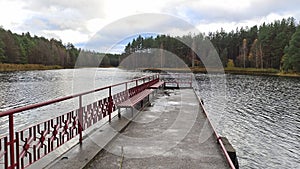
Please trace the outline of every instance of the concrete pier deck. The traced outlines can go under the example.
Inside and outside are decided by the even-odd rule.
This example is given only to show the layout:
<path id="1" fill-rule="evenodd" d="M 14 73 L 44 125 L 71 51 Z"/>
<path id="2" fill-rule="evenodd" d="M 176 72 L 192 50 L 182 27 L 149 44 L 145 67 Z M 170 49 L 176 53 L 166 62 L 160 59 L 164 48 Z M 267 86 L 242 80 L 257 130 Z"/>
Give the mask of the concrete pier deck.
<path id="1" fill-rule="evenodd" d="M 87 163 L 84 168 L 90 169 L 101 168 L 122 168 L 126 169 L 155 168 L 203 168 L 216 169 L 229 168 L 224 156 L 213 134 L 213 130 L 209 125 L 206 117 L 203 113 L 193 89 L 183 89 L 179 90 L 165 90 L 158 94 L 156 99 L 153 99 L 151 106 L 145 108 L 134 117 L 126 128 L 116 135 L 113 140 L 108 143 L 94 158 Z M 97 140 L 92 141 L 97 145 Z M 121 118 L 125 119 L 126 115 Z M 127 114 L 128 118 L 131 115 Z M 74 169 L 77 167 L 73 165 Z"/>

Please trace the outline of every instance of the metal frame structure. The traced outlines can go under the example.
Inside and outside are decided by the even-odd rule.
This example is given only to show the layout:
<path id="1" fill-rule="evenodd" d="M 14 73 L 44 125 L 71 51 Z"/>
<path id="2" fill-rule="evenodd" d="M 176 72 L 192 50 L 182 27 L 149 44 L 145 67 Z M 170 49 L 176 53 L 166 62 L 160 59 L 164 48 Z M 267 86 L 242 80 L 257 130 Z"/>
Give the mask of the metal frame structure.
<path id="1" fill-rule="evenodd" d="M 8 117 L 8 134 L 4 136 L 0 137 L 0 168 L 10 169 L 17 168 L 24 168 L 32 164 L 75 137 L 79 137 L 79 143 L 82 143 L 82 136 L 84 130 L 92 126 L 104 117 L 109 116 L 109 123 L 111 120 L 111 113 L 116 110 L 117 104 L 126 100 L 132 97 L 148 87 L 156 83 L 159 79 L 159 74 L 154 74 L 156 75 L 148 76 L 117 84 L 100 88 L 93 90 L 77 94 L 55 99 L 48 101 L 17 108 L 2 112 L 0 112 L 0 118 L 4 117 Z M 37 124 L 35 124 L 22 130 L 16 131 L 14 123 L 14 116 L 19 113 L 57 103 L 67 100 L 78 98 L 79 106 L 78 108 L 74 110 Z M 100 99 L 91 104 L 83 105 L 83 96 L 100 91 L 106 91 L 107 93 L 106 97 Z M 124 91 L 116 91 L 122 87 Z"/>
<path id="2" fill-rule="evenodd" d="M 191 88 L 193 87 L 192 82 L 193 84 L 193 74 L 191 73 L 173 73 L 167 74 L 163 73 L 165 74 L 158 74 L 160 75 L 159 78 L 164 81 L 164 84 L 166 88 Z"/>
<path id="3" fill-rule="evenodd" d="M 183 87 L 187 87 L 192 88 L 192 74 L 156 74 L 151 76 L 148 76 L 117 84 L 100 88 L 93 90 L 52 100 L 13 109 L 4 112 L 0 112 L 0 118 L 4 117 L 8 117 L 8 126 L 9 124 L 8 134 L 0 137 L 0 168 L 11 169 L 18 168 L 24 168 L 32 164 L 56 149 L 75 137 L 79 137 L 79 143 L 82 143 L 83 133 L 84 130 L 92 126 L 104 117 L 109 116 L 109 123 L 111 120 L 111 113 L 116 110 L 118 105 L 119 104 L 127 100 L 160 81 L 160 79 L 164 80 L 165 85 L 174 84 L 176 88 Z M 50 105 L 74 98 L 78 98 L 79 107 L 74 110 L 50 119 L 39 123 L 18 131 L 15 131 L 14 120 L 14 115 L 26 111 Z M 83 96 L 100 91 L 107 91 L 107 96 L 92 103 L 83 106 Z M 217 133 L 208 118 L 209 123 L 213 130 L 216 138 L 219 143 L 227 161 L 231 169 L 236 169 L 225 148 L 221 138 Z M 198 95 L 199 103 L 207 117 L 207 113 Z M 114 92 L 114 88 L 123 87 L 122 91 Z"/>

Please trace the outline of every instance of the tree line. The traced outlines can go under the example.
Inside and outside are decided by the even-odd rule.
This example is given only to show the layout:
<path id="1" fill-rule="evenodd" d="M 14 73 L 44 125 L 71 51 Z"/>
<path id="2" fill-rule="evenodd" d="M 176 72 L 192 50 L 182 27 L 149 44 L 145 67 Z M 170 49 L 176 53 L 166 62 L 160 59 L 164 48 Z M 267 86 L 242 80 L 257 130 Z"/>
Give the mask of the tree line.
<path id="1" fill-rule="evenodd" d="M 154 56 L 151 49 L 163 49 L 177 56 L 189 66 L 197 66 L 204 67 L 204 62 L 212 60 L 214 53 L 208 50 L 210 41 L 211 42 L 219 57 L 224 67 L 231 66 L 247 68 L 272 68 L 285 71 L 300 72 L 300 30 L 299 25 L 296 25 L 294 17 L 285 19 L 277 20 L 269 24 L 263 23 L 262 25 L 242 28 L 238 28 L 234 31 L 226 32 L 222 29 L 219 31 L 207 33 L 209 35 L 201 34 L 194 35 L 190 34 L 182 36 L 173 37 L 168 35 L 161 35 L 146 37 L 138 36 L 126 45 L 122 54 L 104 54 L 92 51 L 79 49 L 75 47 L 72 43 L 63 44 L 61 40 L 51 39 L 50 40 L 43 37 L 31 36 L 30 33 L 15 34 L 8 30 L 0 29 L 0 63 L 32 64 L 55 65 L 59 65 L 63 67 L 74 67 L 79 56 L 84 59 L 80 62 L 80 66 L 117 66 L 128 56 L 135 53 L 137 57 Z M 176 67 L 176 63 L 165 55 L 164 64 Z M 161 54 L 157 50 L 156 55 Z M 200 57 L 196 55 L 200 53 Z"/>
<path id="2" fill-rule="evenodd" d="M 152 48 L 158 48 L 170 51 L 171 52 L 179 57 L 190 66 L 204 66 L 202 62 L 203 56 L 194 57 L 195 53 L 200 50 L 201 55 L 208 55 L 208 53 L 205 54 L 205 41 L 208 40 L 212 43 L 217 52 L 224 67 L 227 67 L 228 63 L 233 63 L 233 66 L 247 68 L 272 68 L 284 71 L 293 71 L 300 72 L 300 29 L 298 24 L 297 26 L 293 17 L 287 19 L 277 20 L 269 24 L 263 23 L 262 25 L 242 28 L 238 28 L 234 31 L 226 32 L 222 29 L 219 31 L 207 33 L 208 35 L 203 34 L 193 35 L 190 34 L 179 37 L 172 37 L 168 35 L 159 35 L 155 37 L 145 37 L 139 36 L 127 44 L 123 54 L 128 55 L 137 52 L 142 52 L 146 53 Z M 193 42 L 197 42 L 194 46 L 193 46 Z"/>
<path id="3" fill-rule="evenodd" d="M 65 68 L 72 68 L 78 66 L 118 66 L 119 60 L 118 56 L 111 54 L 104 54 L 93 51 L 85 50 L 76 47 L 71 43 L 63 44 L 61 40 L 57 40 L 53 38 L 49 40 L 43 37 L 31 36 L 29 32 L 20 34 L 13 33 L 9 30 L 6 30 L 0 27 L 0 63 L 27 64 L 57 65 L 61 66 Z M 83 63 L 77 63 L 81 65 L 76 65 L 77 59 L 80 55 L 85 58 Z"/>
<path id="4" fill-rule="evenodd" d="M 63 45 L 62 41 L 54 39 L 53 38 L 49 40 L 43 37 L 31 36 L 29 32 L 20 34 L 22 35 L 13 33 L 9 30 L 7 31 L 0 27 L 0 63 L 30 64 L 56 65 L 59 65 L 65 67 L 72 67 L 74 64 L 79 53 L 80 53 L 80 49 L 75 48 L 73 44 L 69 43 L 67 45 Z"/>

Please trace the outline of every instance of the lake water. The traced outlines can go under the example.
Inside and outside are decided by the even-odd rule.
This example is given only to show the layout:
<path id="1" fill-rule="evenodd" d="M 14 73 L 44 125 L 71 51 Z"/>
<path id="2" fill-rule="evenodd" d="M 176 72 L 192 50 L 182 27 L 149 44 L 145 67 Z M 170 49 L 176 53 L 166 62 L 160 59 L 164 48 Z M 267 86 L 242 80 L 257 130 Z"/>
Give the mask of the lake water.
<path id="1" fill-rule="evenodd" d="M 100 69 L 70 69 L 56 70 L 34 71 L 5 72 L 0 72 L 0 111 L 4 111 L 10 109 L 35 103 L 42 102 L 61 97 L 76 94 L 98 88 L 130 80 L 136 77 L 147 75 L 146 73 L 125 71 L 115 68 L 104 68 Z M 21 129 L 28 125 L 40 122 L 68 112 L 76 109 L 79 107 L 78 102 L 78 98 L 75 98 L 49 106 L 42 107 L 37 109 L 22 112 L 15 115 L 15 122 L 16 130 Z M 0 135 L 8 131 L 8 118 L 0 118 Z M 83 106 L 97 99 L 92 95 L 83 96 Z"/>
<path id="2" fill-rule="evenodd" d="M 277 168 L 279 169 L 300 168 L 300 78 L 273 77 L 263 76 L 235 75 L 226 75 L 225 77 L 221 75 L 212 75 L 212 76 L 197 74 L 196 78 L 199 83 L 199 92 L 204 101 L 206 107 L 215 126 L 220 135 L 227 137 L 233 145 L 237 152 L 240 168 Z M 216 89 L 212 86 L 218 84 L 219 81 L 223 83 L 224 77 L 226 81 L 225 100 L 215 99 L 221 89 Z"/>
<path id="3" fill-rule="evenodd" d="M 259 76 L 237 75 L 212 75 L 196 74 L 195 77 L 198 83 L 198 92 L 203 99 L 212 121 L 217 130 L 222 136 L 226 136 L 237 150 L 240 168 L 300 168 L 300 78 L 294 78 L 275 77 Z M 106 68 L 104 69 L 86 69 L 74 70 L 70 69 L 60 70 L 32 71 L 8 72 L 0 73 L 0 112 L 13 108 L 56 98 L 81 92 L 127 80 L 145 75 L 147 73 L 134 72 L 130 72 L 114 68 Z M 69 111 L 68 106 L 73 108 L 77 106 L 78 100 L 71 100 L 67 102 L 38 110 L 24 112 L 15 116 L 17 128 L 21 128 L 29 124 L 50 118 Z M 0 134 L 7 132 L 7 118 L 0 118 Z M 219 87 L 217 85 L 225 82 L 226 86 Z"/>

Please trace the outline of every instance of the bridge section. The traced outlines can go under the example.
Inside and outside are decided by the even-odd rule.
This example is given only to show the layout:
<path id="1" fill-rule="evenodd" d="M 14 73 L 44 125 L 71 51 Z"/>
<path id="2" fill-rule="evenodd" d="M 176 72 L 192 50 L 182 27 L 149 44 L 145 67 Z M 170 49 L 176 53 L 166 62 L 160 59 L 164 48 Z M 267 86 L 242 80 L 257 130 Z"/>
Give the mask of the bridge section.
<path id="1" fill-rule="evenodd" d="M 208 119 L 202 104 L 192 88 L 192 75 L 160 75 L 153 75 L 101 88 L 40 103 L 17 108 L 0 113 L 0 118 L 7 118 L 8 132 L 0 137 L 0 168 L 117 168 L 230 168 L 235 168 L 225 148 L 221 138 L 215 131 Z M 15 115 L 22 112 L 48 106 L 70 100 L 75 98 L 78 102 L 73 111 L 63 113 L 53 118 L 29 126 L 21 130 L 15 128 Z M 122 104 L 129 100 L 131 111 L 127 111 L 118 114 L 117 108 L 123 108 Z M 162 87 L 171 88 L 176 90 L 161 90 L 156 100 L 153 91 Z M 154 100 L 149 107 L 142 103 L 150 100 Z M 88 98 L 91 94 L 96 100 L 91 103 Z M 151 91 L 145 95 L 140 95 L 145 91 Z M 145 108 L 141 111 L 132 111 L 141 108 Z M 32 113 L 40 113 L 36 111 Z"/>
<path id="2" fill-rule="evenodd" d="M 152 106 L 146 108 L 137 115 L 125 130 L 116 137 L 113 141 L 108 144 L 106 148 L 97 155 L 86 167 L 91 169 L 98 168 L 129 168 L 131 169 L 138 168 L 211 168 L 221 169 L 223 168 L 229 168 L 228 164 L 214 135 L 214 131 L 208 123 L 207 119 L 192 88 L 181 90 L 167 90 L 162 93 L 158 94 L 159 96 L 152 104 Z"/>

